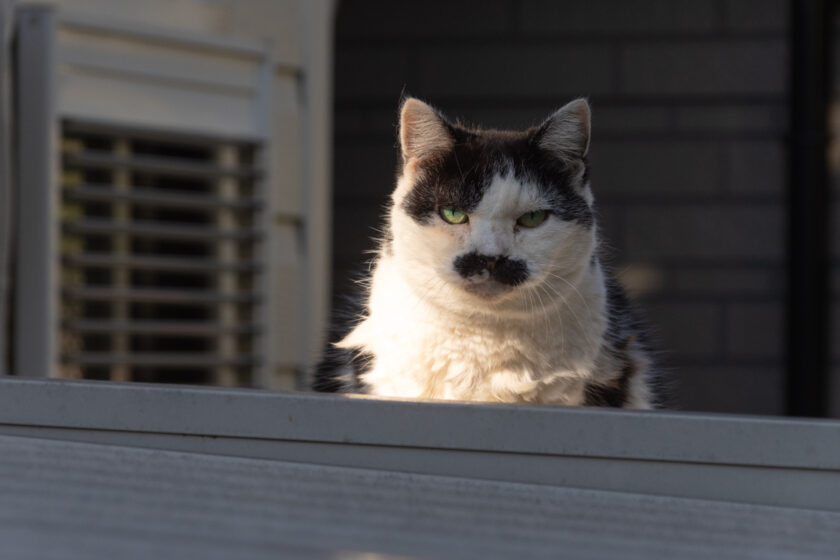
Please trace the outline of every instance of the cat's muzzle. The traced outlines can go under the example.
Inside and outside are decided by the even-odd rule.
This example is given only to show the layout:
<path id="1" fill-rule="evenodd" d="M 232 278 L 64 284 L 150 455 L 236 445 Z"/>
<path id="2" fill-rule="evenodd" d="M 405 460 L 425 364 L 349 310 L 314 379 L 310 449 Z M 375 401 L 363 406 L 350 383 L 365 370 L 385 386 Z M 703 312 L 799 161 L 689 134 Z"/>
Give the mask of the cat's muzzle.
<path id="1" fill-rule="evenodd" d="M 475 252 L 471 252 L 458 256 L 452 264 L 459 275 L 467 281 L 464 286 L 465 291 L 486 297 L 492 297 L 509 291 L 516 286 L 523 283 L 528 277 L 528 269 L 526 263 L 519 259 L 515 259 L 502 255 L 485 255 Z"/>

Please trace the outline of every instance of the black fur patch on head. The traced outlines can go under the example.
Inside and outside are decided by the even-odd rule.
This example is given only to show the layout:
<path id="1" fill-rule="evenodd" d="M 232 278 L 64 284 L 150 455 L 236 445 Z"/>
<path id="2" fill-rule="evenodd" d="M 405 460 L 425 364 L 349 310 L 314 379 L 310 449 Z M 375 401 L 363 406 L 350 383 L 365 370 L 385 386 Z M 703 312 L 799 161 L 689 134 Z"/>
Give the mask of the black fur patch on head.
<path id="1" fill-rule="evenodd" d="M 489 271 L 489 277 L 505 285 L 514 286 L 521 284 L 528 278 L 528 269 L 524 261 L 503 256 L 495 256 L 481 255 L 474 251 L 457 257 L 454 262 L 454 268 L 464 279 L 476 275 L 481 274 L 485 271 Z"/>
<path id="2" fill-rule="evenodd" d="M 418 223 L 428 224 L 435 220 L 440 207 L 451 206 L 469 214 L 481 201 L 494 176 L 510 173 L 520 182 L 530 182 L 536 185 L 550 202 L 550 210 L 563 220 L 576 222 L 589 228 L 594 222 L 592 210 L 578 191 L 578 185 L 574 184 L 578 168 L 539 147 L 539 130 L 535 128 L 517 132 L 492 130 L 475 131 L 447 123 L 447 127 L 455 141 L 453 149 L 416 162 L 419 177 L 402 203 L 403 210 Z"/>

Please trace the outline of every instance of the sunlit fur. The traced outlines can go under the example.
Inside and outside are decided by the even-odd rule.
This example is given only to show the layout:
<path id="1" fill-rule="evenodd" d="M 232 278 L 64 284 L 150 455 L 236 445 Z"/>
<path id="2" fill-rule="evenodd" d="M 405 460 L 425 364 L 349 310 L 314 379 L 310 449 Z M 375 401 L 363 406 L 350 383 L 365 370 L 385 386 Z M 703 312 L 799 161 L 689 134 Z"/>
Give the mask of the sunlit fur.
<path id="1" fill-rule="evenodd" d="M 467 224 L 449 224 L 436 215 L 423 222 L 407 214 L 403 203 L 427 169 L 404 148 L 405 163 L 390 202 L 390 240 L 383 243 L 374 261 L 364 314 L 349 334 L 335 345 L 370 357 L 363 371 L 356 372 L 363 391 L 378 396 L 575 405 L 585 404 L 587 386 L 612 386 L 625 374 L 626 395 L 620 407 L 649 408 L 650 398 L 645 380 L 649 364 L 642 339 L 627 325 L 611 325 L 606 274 L 598 257 L 598 240 L 596 224 L 563 219 L 555 212 L 534 229 L 517 226 L 516 219 L 527 212 L 556 207 L 559 201 L 549 188 L 516 178 L 511 162 L 502 159 L 476 207 L 468 212 Z M 457 256 L 472 252 L 484 255 L 502 255 L 525 262 L 529 273 L 523 283 L 511 286 L 496 282 L 486 273 L 463 278 L 452 265 Z M 591 209 L 593 201 L 583 161 L 569 159 L 572 187 Z M 586 106 L 585 138 L 573 138 L 573 142 L 585 142 L 579 154 L 582 158 L 588 148 L 588 110 Z M 435 139 L 426 137 L 422 143 L 425 150 Z M 575 115 L 561 114 L 567 121 Z"/>

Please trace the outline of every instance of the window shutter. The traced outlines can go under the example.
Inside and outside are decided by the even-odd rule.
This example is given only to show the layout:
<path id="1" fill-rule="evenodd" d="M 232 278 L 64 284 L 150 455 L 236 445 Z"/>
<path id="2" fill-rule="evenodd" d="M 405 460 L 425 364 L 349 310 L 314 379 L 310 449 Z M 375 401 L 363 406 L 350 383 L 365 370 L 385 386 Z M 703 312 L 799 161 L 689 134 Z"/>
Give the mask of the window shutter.
<path id="1" fill-rule="evenodd" d="M 62 122 L 60 210 L 60 376 L 125 381 L 173 381 L 207 383 L 229 386 L 254 385 L 261 360 L 257 341 L 262 335 L 255 308 L 267 300 L 256 279 L 265 272 L 258 247 L 265 239 L 259 215 L 266 210 L 257 191 L 262 174 L 253 157 L 260 144 L 136 133 L 107 127 Z"/>
<path id="2" fill-rule="evenodd" d="M 15 314 L 15 369 L 22 375 L 138 381 L 208 383 L 229 386 L 289 387 L 305 365 L 310 341 L 304 312 L 309 269 L 303 241 L 309 224 L 304 220 L 299 123 L 305 104 L 300 98 L 302 65 L 283 55 L 279 63 L 266 41 L 99 21 L 91 17 L 36 6 L 19 9 L 17 95 L 21 113 L 17 290 Z"/>

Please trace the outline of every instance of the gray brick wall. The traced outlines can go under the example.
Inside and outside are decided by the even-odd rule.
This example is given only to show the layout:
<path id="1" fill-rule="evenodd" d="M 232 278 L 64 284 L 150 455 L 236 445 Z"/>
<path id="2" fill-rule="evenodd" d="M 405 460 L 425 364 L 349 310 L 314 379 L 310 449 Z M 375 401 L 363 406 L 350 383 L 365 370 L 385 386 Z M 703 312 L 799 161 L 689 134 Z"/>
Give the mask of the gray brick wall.
<path id="1" fill-rule="evenodd" d="M 403 90 L 432 102 L 451 115 L 496 127 L 524 127 L 536 122 L 573 96 L 588 95 L 593 105 L 592 177 L 615 267 L 635 286 L 640 305 L 654 327 L 676 407 L 695 410 L 783 413 L 784 207 L 786 100 L 788 53 L 787 4 L 786 0 L 666 0 L 514 1 L 344 0 L 339 11 L 336 48 L 335 290 L 346 291 L 351 269 L 362 270 L 368 237 L 394 181 L 396 106 Z"/>

